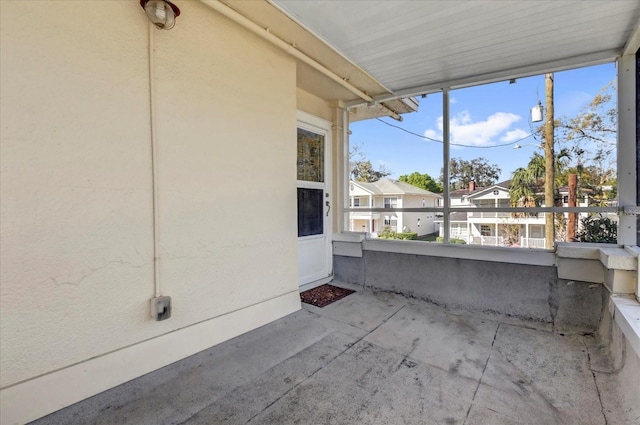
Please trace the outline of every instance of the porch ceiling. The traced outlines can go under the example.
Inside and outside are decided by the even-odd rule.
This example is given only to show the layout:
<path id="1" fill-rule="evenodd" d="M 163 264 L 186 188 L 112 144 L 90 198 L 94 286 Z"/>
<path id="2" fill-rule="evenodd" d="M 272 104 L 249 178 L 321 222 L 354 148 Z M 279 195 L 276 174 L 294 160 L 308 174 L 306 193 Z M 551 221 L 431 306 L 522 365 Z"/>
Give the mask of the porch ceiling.
<path id="1" fill-rule="evenodd" d="M 317 36 L 355 65 L 371 75 L 393 93 L 379 93 L 378 98 L 420 94 L 446 87 L 457 87 L 524 76 L 613 60 L 625 51 L 632 54 L 638 47 L 638 25 L 640 13 L 640 0 L 605 1 L 446 1 L 442 0 L 420 1 L 345 1 L 323 0 L 310 1 L 288 0 L 268 0 L 293 20 Z"/>

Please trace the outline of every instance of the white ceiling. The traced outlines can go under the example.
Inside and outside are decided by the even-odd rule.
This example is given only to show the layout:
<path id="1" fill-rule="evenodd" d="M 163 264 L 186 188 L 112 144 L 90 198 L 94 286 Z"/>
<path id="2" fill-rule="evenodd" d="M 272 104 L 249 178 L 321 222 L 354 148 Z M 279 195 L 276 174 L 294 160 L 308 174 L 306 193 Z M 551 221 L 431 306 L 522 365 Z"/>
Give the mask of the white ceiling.
<path id="1" fill-rule="evenodd" d="M 628 43 L 628 49 L 637 49 L 640 0 L 544 1 L 531 0 L 517 1 L 466 1 L 438 0 L 406 1 L 270 0 L 274 5 L 376 79 L 396 96 L 419 94 L 445 87 L 457 87 L 609 61 L 621 55 Z"/>

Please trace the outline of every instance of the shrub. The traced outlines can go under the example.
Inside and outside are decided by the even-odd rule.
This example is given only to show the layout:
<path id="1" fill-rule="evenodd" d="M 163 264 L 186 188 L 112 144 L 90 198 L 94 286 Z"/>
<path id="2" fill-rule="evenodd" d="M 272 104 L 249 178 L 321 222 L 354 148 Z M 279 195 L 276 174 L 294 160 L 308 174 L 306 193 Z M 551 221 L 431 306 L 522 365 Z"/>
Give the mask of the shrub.
<path id="1" fill-rule="evenodd" d="M 617 243 L 617 223 L 608 217 L 604 217 L 598 214 L 581 219 L 582 228 L 576 235 L 576 240 L 580 242 L 613 243 Z"/>
<path id="2" fill-rule="evenodd" d="M 414 232 L 406 232 L 398 233 L 393 231 L 387 226 L 379 235 L 378 237 L 384 239 L 408 240 L 418 240 L 418 235 Z"/>
<path id="3" fill-rule="evenodd" d="M 464 239 L 450 238 L 450 243 L 455 244 L 466 244 L 466 241 L 462 240 Z M 436 240 L 436 242 L 442 243 L 444 242 L 444 238 L 442 237 L 437 237 Z"/>

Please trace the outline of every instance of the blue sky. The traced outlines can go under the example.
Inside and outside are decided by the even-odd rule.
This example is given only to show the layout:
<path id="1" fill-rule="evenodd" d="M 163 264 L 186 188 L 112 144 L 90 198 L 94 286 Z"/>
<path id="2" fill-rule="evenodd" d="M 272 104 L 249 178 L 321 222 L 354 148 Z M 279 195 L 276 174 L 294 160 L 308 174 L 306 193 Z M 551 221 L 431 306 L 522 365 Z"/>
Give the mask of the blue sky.
<path id="1" fill-rule="evenodd" d="M 451 142 L 477 147 L 451 147 L 450 154 L 452 158 L 470 159 L 484 157 L 502 169 L 501 180 L 509 180 L 512 170 L 526 165 L 539 142 L 530 137 L 518 142 L 523 148 L 513 150 L 513 144 L 501 147 L 495 146 L 512 142 L 530 134 L 537 125 L 530 122 L 530 110 L 540 100 L 544 106 L 545 86 L 544 75 L 518 79 L 513 85 L 507 81 L 450 91 L 451 107 Z M 350 145 L 359 147 L 376 168 L 383 164 L 392 174 L 392 179 L 416 171 L 428 174 L 437 179 L 442 167 L 442 144 L 425 140 L 373 119 L 350 124 Z M 577 115 L 605 85 L 615 79 L 616 68 L 614 63 L 555 73 L 554 93 L 556 117 Z M 419 112 L 403 115 L 404 120 L 399 122 L 389 118 L 381 118 L 386 122 L 438 140 L 442 140 L 442 95 L 438 93 L 420 99 Z"/>

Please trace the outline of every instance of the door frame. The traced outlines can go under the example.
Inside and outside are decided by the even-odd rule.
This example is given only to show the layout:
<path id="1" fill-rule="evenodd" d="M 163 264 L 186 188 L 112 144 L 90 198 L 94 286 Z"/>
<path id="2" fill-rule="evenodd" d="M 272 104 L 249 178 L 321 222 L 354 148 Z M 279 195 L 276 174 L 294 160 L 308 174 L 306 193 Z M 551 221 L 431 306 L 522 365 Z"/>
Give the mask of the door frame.
<path id="1" fill-rule="evenodd" d="M 314 115 L 298 110 L 296 132 L 298 128 L 305 130 L 324 136 L 324 185 L 323 190 L 325 195 L 322 202 L 329 201 L 330 208 L 335 208 L 334 196 L 332 192 L 332 137 L 331 133 L 332 123 Z M 325 238 L 325 260 L 323 276 L 314 276 L 311 281 L 303 283 L 299 281 L 299 286 L 313 285 L 315 283 L 319 283 L 330 280 L 333 274 L 332 265 L 332 211 L 323 205 L 323 233 L 321 237 Z M 296 179 L 296 188 L 302 187 L 309 188 L 319 188 L 323 184 L 317 183 L 300 181 Z M 298 252 L 302 243 L 319 238 L 318 235 L 298 237 Z M 297 275 L 300 277 L 300 270 Z M 329 194 L 328 198 L 325 194 Z"/>

